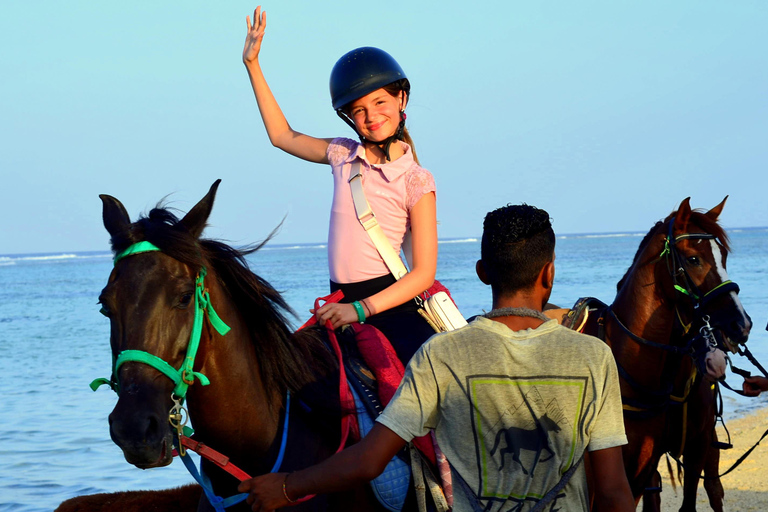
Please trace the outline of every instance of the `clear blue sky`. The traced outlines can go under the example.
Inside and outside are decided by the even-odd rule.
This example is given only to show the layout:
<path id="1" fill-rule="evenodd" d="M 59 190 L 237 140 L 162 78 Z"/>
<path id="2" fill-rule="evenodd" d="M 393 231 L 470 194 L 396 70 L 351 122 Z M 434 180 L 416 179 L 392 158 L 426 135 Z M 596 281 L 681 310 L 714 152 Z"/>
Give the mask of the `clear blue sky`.
<path id="1" fill-rule="evenodd" d="M 376 45 L 396 56 L 414 86 L 407 119 L 422 163 L 437 177 L 440 237 L 477 236 L 486 211 L 508 203 L 526 202 L 549 210 L 557 233 L 644 231 L 691 195 L 693 207 L 711 207 L 730 194 L 722 219 L 726 227 L 767 226 L 766 173 L 768 154 L 768 3 L 764 0 L 647 2 L 605 1 L 389 2 L 339 1 L 326 3 L 282 0 L 264 4 L 269 22 L 261 60 L 270 84 L 293 127 L 315 136 L 353 135 L 331 110 L 328 89 L 329 70 L 340 55 L 357 46 Z M 0 254 L 108 249 L 98 193 L 119 197 L 134 217 L 167 195 L 184 212 L 201 197 L 216 178 L 223 178 L 208 234 L 240 244 L 261 239 L 287 214 L 277 243 L 325 241 L 332 185 L 328 168 L 291 158 L 268 144 L 241 60 L 246 18 L 256 2 L 165 1 L 99 2 L 6 1 L 0 23 Z"/>

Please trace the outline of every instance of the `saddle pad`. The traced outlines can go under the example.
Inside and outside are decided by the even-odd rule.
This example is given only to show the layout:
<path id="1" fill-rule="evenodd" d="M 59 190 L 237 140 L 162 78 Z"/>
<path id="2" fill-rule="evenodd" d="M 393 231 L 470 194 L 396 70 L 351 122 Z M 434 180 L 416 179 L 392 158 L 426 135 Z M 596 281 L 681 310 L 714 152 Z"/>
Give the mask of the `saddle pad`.
<path id="1" fill-rule="evenodd" d="M 383 473 L 371 481 L 372 490 L 380 503 L 388 510 L 394 512 L 400 512 L 404 504 L 410 483 L 411 468 L 399 456 L 395 456 L 387 465 Z M 365 436 L 372 429 L 374 422 L 354 388 L 350 387 L 355 403 L 361 436 Z"/>

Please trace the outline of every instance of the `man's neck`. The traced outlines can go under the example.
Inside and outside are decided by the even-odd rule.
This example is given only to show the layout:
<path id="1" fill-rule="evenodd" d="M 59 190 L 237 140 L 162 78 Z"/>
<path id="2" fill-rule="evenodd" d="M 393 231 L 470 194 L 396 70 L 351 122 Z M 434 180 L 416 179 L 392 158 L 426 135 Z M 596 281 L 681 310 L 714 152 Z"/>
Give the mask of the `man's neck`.
<path id="1" fill-rule="evenodd" d="M 493 309 L 512 308 L 523 308 L 541 312 L 543 303 L 542 298 L 535 295 L 519 293 L 512 296 L 506 297 L 494 297 L 493 302 Z M 544 323 L 541 319 L 530 317 L 510 315 L 492 318 L 492 320 L 502 323 L 512 330 L 517 331 L 528 329 L 535 329 Z"/>

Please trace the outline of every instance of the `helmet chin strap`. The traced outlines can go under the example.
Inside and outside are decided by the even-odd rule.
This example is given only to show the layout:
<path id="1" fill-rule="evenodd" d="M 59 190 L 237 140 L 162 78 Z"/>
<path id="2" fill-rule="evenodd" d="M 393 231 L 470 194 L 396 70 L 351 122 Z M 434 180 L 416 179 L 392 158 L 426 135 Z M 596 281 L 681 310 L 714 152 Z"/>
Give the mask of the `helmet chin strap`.
<path id="1" fill-rule="evenodd" d="M 400 111 L 401 120 L 394 134 L 380 141 L 373 141 L 366 138 L 359 133 L 354 123 L 347 115 L 343 113 L 339 108 L 336 112 L 338 116 L 348 124 L 357 134 L 362 144 L 369 143 L 375 145 L 381 149 L 385 156 L 386 161 L 391 161 L 389 153 L 389 148 L 394 141 L 403 139 L 405 125 L 406 115 L 404 111 Z"/>

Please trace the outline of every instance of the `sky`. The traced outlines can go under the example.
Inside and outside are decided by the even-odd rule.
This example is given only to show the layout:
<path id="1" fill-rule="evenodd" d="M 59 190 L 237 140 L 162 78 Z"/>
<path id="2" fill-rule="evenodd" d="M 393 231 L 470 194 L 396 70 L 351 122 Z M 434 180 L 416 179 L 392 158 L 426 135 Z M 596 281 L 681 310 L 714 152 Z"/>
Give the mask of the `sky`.
<path id="1" fill-rule="evenodd" d="M 692 207 L 711 208 L 730 195 L 721 219 L 726 227 L 768 226 L 765 175 L 768 153 L 768 5 L 767 1 L 579 1 L 383 2 L 282 0 L 264 4 L 269 19 L 260 61 L 268 81 L 289 122 L 297 130 L 318 137 L 355 136 L 331 109 L 328 87 L 329 71 L 340 56 L 358 46 L 378 46 L 395 56 L 413 84 L 407 120 L 422 165 L 434 174 L 437 185 L 439 237 L 478 237 L 485 212 L 510 203 L 528 203 L 548 210 L 557 233 L 646 231 L 690 195 Z M 269 145 L 241 58 L 246 22 L 255 2 L 157 1 L 108 2 L 39 0 L 5 3 L 0 29 L 0 254 L 109 249 L 98 194 L 110 194 L 121 200 L 134 219 L 164 198 L 183 213 L 194 205 L 218 177 L 222 179 L 207 235 L 241 245 L 263 239 L 285 218 L 275 243 L 325 242 L 333 183 L 329 167 L 296 159 Z"/>

